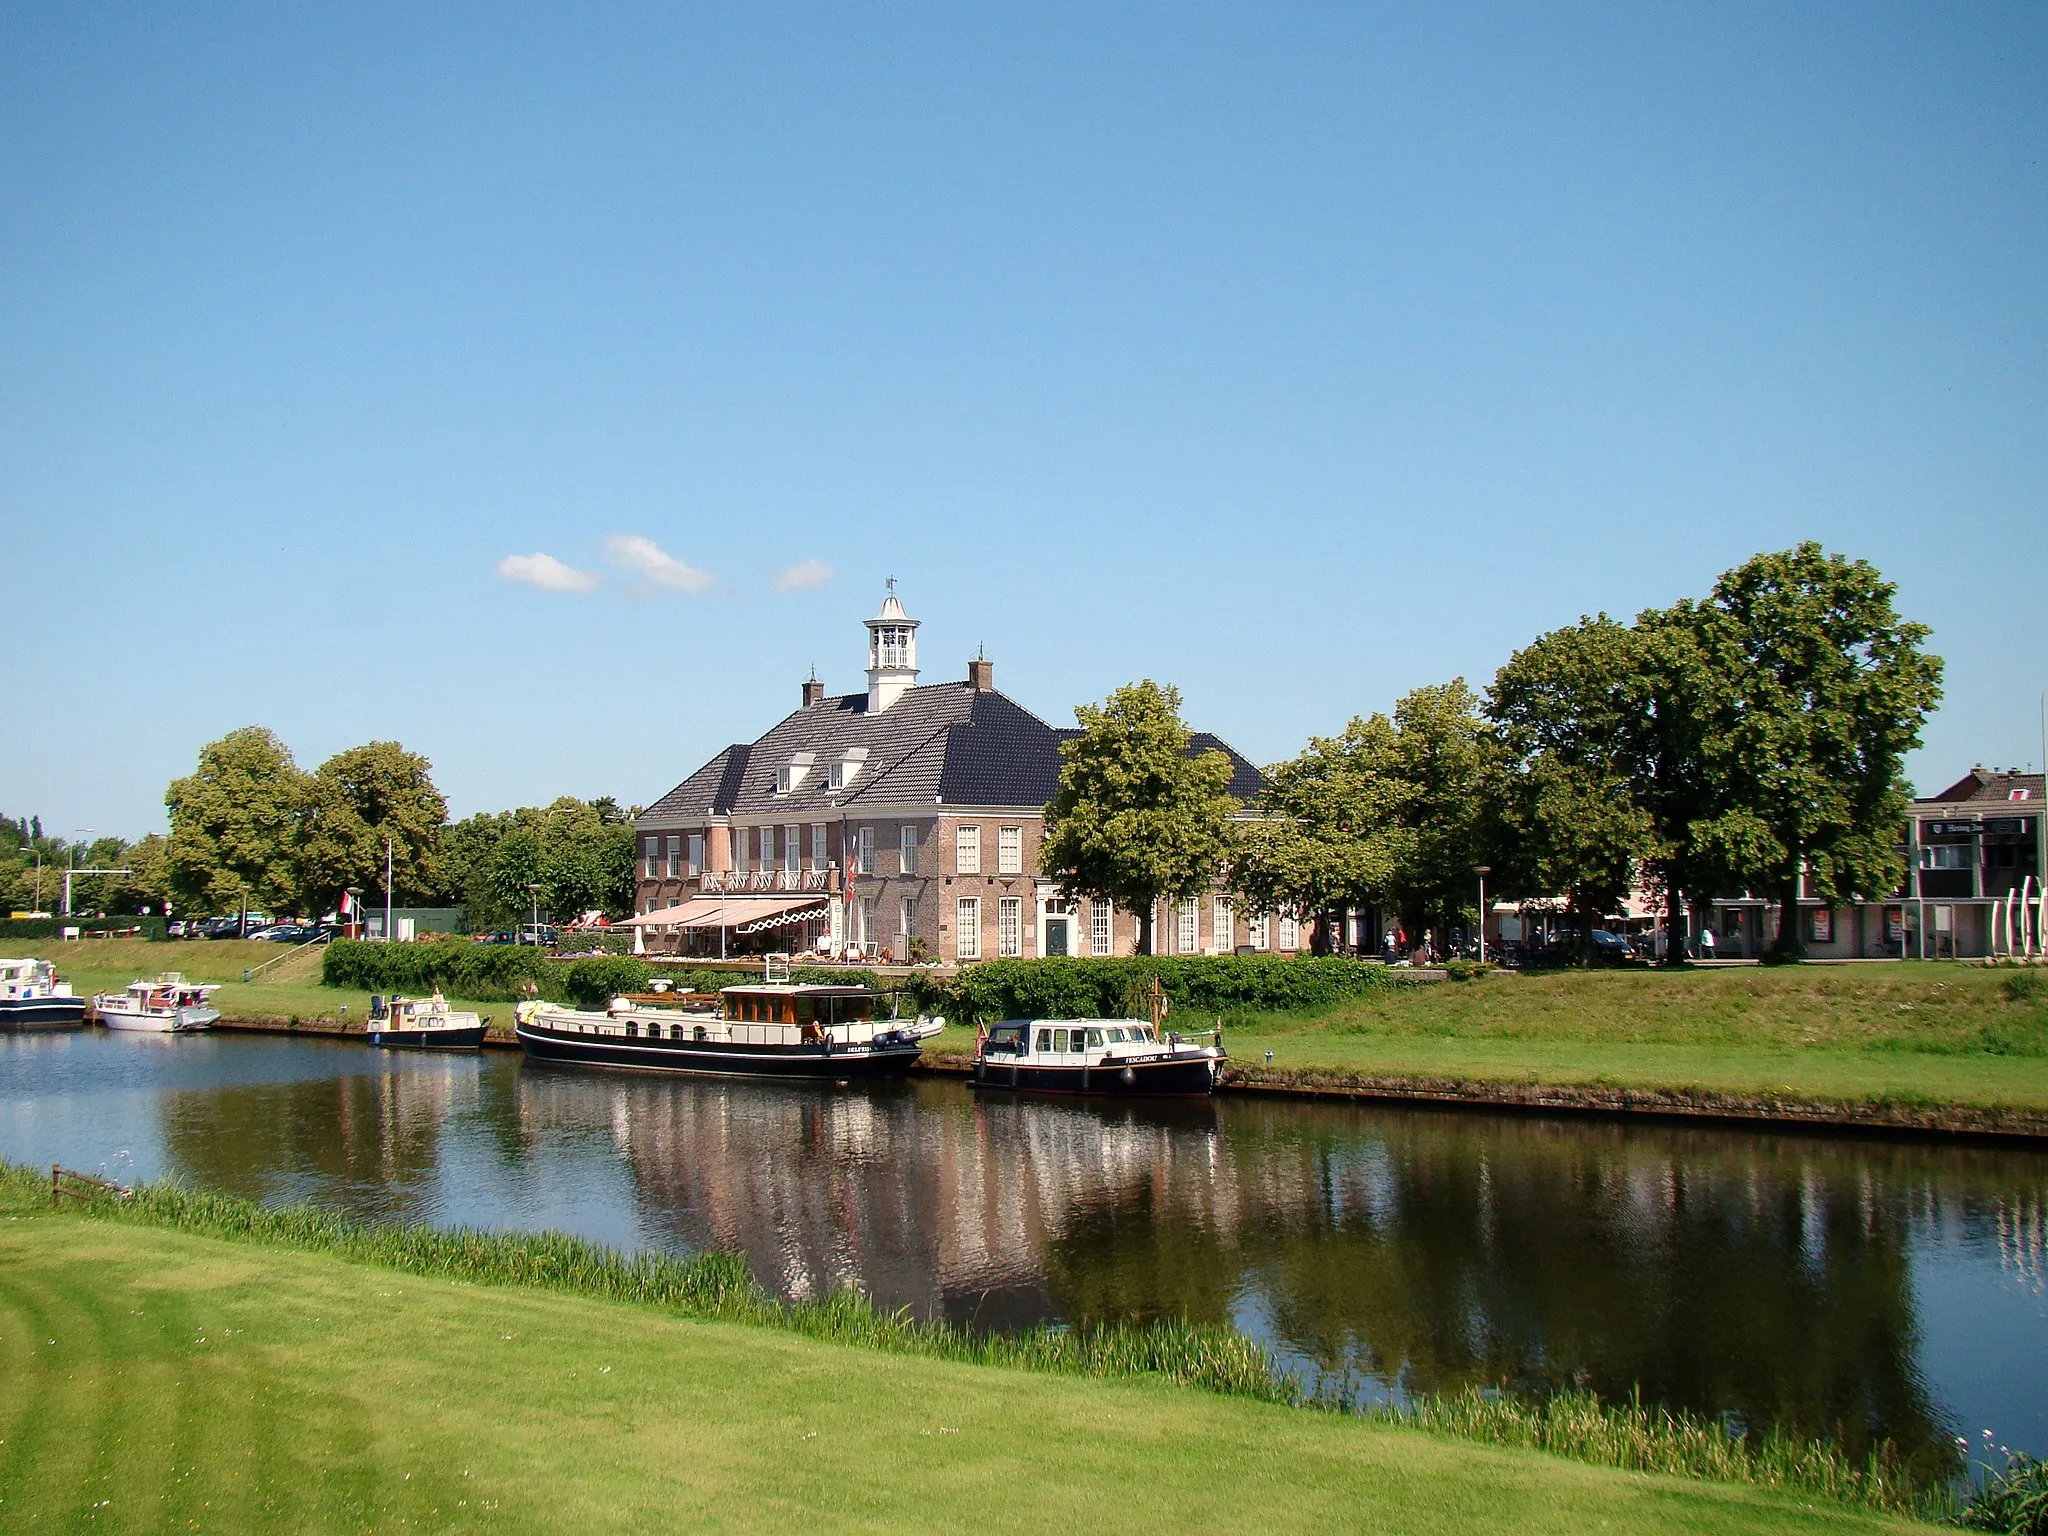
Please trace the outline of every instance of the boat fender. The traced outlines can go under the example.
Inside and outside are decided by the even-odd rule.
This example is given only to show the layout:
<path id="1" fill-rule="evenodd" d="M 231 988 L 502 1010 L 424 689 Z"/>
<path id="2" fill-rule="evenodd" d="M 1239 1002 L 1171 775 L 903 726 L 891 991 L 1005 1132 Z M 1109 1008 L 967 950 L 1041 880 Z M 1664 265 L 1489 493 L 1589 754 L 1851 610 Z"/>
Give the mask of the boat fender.
<path id="1" fill-rule="evenodd" d="M 1128 1088 L 1136 1083 L 1136 1074 L 1134 1068 L 1126 1065 L 1119 1074 L 1121 1083 Z"/>

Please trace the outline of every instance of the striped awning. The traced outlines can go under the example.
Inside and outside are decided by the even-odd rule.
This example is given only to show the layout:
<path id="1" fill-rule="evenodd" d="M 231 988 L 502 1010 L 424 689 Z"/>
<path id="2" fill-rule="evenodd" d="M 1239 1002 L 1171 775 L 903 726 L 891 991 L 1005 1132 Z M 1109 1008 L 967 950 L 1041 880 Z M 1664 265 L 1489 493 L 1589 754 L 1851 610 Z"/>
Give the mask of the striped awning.
<path id="1" fill-rule="evenodd" d="M 717 928 L 746 928 L 749 932 L 825 912 L 831 898 L 827 894 L 767 896 L 698 896 L 678 905 L 625 919 L 625 924 L 641 927 L 713 929 Z"/>

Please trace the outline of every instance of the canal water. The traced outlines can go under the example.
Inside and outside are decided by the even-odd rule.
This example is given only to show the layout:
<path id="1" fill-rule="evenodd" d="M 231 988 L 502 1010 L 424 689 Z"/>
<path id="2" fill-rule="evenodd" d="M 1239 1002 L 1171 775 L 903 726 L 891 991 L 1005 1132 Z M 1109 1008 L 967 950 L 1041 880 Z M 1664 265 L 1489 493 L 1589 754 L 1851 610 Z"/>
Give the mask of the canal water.
<path id="1" fill-rule="evenodd" d="M 177 1039 L 89 1032 L 0 1038 L 0 1157 L 146 1180 L 166 1175 L 262 1201 L 309 1200 L 374 1220 L 569 1230 L 622 1248 L 743 1253 L 762 1284 L 790 1299 L 857 1285 L 880 1304 L 983 1329 L 1178 1315 L 1245 1328 L 1303 1377 L 1383 1398 L 1483 1383 L 1539 1390 L 1572 1384 L 1862 1445 L 1890 1437 L 1929 1473 L 1959 1467 L 1957 1439 L 2048 1452 L 2048 1152 L 1944 1144 L 1254 1099 L 1132 1105 L 978 1100 L 955 1082 L 920 1080 L 865 1091 L 598 1074 L 526 1066 L 514 1056 L 414 1057 L 338 1042 L 218 1035 Z"/>

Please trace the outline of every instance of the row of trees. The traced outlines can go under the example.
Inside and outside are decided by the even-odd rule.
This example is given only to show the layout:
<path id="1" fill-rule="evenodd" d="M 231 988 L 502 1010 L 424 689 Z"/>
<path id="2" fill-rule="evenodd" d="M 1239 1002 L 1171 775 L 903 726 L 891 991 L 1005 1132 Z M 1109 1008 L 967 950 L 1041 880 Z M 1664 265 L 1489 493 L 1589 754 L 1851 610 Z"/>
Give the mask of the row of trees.
<path id="1" fill-rule="evenodd" d="M 479 814 L 451 824 L 427 759 L 395 742 L 372 742 L 334 755 L 311 772 L 299 769 L 286 745 L 268 729 L 249 726 L 202 747 L 194 772 L 171 782 L 166 795 L 171 831 L 132 843 L 109 837 L 75 849 L 43 834 L 39 822 L 0 820 L 0 885 L 17 909 L 32 910 L 40 854 L 42 910 L 53 906 L 66 864 L 131 869 L 131 875 L 80 878 L 74 888 L 74 908 L 111 914 L 174 910 L 197 916 L 249 911 L 316 916 L 335 911 L 351 887 L 379 905 L 385 892 L 387 842 L 392 902 L 400 906 L 464 905 L 476 927 L 508 926 L 528 912 L 538 885 L 540 907 L 555 914 L 630 911 L 633 894 L 633 837 L 629 814 L 610 799 L 559 798 L 549 806 Z"/>
<path id="2" fill-rule="evenodd" d="M 1896 613 L 1894 588 L 1872 567 L 1808 544 L 1755 558 L 1720 577 L 1706 597 L 1644 612 L 1629 624 L 1601 615 L 1542 636 L 1510 658 L 1482 696 L 1461 681 L 1421 688 L 1268 770 L 1265 794 L 1250 816 L 1228 796 L 1228 759 L 1192 754 L 1176 691 L 1147 682 L 1119 690 L 1104 706 L 1084 708 L 1048 818 L 1042 866 L 1074 895 L 1095 895 L 1148 915 L 1155 901 L 1207 891 L 1219 874 L 1250 911 L 1312 914 L 1367 905 L 1398 914 L 1411 931 L 1459 921 L 1474 910 L 1474 871 L 1484 864 L 1503 897 L 1562 895 L 1583 931 L 1641 882 L 1662 893 L 1674 924 L 1691 902 L 1748 889 L 1792 909 L 1801 890 L 1830 900 L 1889 893 L 1900 881 L 1899 828 L 1910 794 L 1902 762 L 1940 696 L 1941 660 L 1922 649 L 1929 631 Z M 1798 924 L 1781 923 L 1778 954 L 1799 953 Z"/>
<path id="3" fill-rule="evenodd" d="M 0 813 L 0 913 L 56 911 L 61 900 L 66 868 L 129 869 L 129 875 L 79 876 L 73 882 L 73 907 L 80 911 L 138 912 L 144 908 L 159 909 L 165 888 L 164 838 L 154 833 L 134 843 L 115 836 L 81 839 L 75 842 L 47 834 L 37 816 L 16 818 Z"/>

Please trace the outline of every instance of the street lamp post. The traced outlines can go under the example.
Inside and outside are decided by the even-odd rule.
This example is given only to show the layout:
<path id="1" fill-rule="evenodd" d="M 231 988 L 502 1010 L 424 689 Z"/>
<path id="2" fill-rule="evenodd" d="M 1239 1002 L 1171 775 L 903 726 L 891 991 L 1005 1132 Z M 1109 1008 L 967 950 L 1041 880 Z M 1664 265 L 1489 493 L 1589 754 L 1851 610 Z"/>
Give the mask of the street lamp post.
<path id="1" fill-rule="evenodd" d="M 72 880 L 75 869 L 76 842 L 67 847 L 67 865 L 65 877 L 63 905 L 63 916 L 69 918 L 72 914 Z M 86 828 L 74 829 L 77 834 L 89 839 L 94 829 Z"/>
<path id="2" fill-rule="evenodd" d="M 1479 901 L 1478 936 L 1478 962 L 1483 965 L 1486 959 L 1485 944 L 1485 928 L 1487 917 L 1487 908 L 1485 890 L 1485 876 L 1491 872 L 1490 866 L 1482 865 L 1474 867 L 1478 878 Z"/>
<path id="3" fill-rule="evenodd" d="M 532 915 L 529 933 L 534 943 L 538 945 L 538 894 L 543 887 L 541 883 L 529 883 L 528 887 L 532 903 Z"/>

